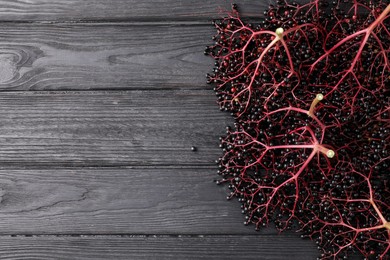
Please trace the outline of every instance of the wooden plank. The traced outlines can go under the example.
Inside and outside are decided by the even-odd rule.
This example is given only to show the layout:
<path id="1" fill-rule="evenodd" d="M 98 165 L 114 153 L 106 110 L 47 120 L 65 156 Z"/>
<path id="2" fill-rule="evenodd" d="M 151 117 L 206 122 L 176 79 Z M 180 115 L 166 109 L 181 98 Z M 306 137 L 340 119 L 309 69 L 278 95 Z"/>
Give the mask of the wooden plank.
<path id="1" fill-rule="evenodd" d="M 100 25 L 85 24 L 81 25 L 72 25 L 2 24 L 0 35 L 0 90 L 84 90 L 111 89 L 116 90 L 123 89 L 200 88 L 205 86 L 207 72 L 211 72 L 214 60 L 203 55 L 204 47 L 212 43 L 211 37 L 215 32 L 212 26 L 207 26 L 141 25 L 122 25 L 118 24 Z"/>
<path id="2" fill-rule="evenodd" d="M 253 226 L 243 226 L 244 217 L 241 213 L 240 205 L 237 200 L 226 201 L 227 187 L 217 186 L 213 180 L 219 178 L 214 168 L 199 167 L 193 168 L 151 167 L 111 168 L 32 169 L 20 170 L 0 169 L 0 235 L 27 234 L 165 234 L 276 234 L 275 230 L 271 228 L 262 230 L 256 233 Z"/>
<path id="3" fill-rule="evenodd" d="M 10 92 L 0 94 L 0 156 L 2 165 L 15 166 L 96 166 L 149 165 L 212 165 L 221 153 L 218 137 L 225 133 L 225 126 L 230 123 L 230 116 L 219 111 L 212 91 L 207 90 L 187 91 L 161 90 L 151 91 L 51 92 Z M 192 146 L 199 148 L 196 152 L 191 151 Z"/>
<path id="4" fill-rule="evenodd" d="M 275 236 L 201 236 L 193 237 L 183 236 L 179 237 L 159 236 L 108 237 L 28 237 L 0 238 L 0 254 L 2 259 L 38 259 L 42 260 L 51 259 L 145 259 L 249 259 L 263 259 L 282 260 L 286 259 L 307 260 L 315 259 L 319 254 L 312 242 L 300 239 L 294 236 Z"/>
<path id="5" fill-rule="evenodd" d="M 195 1 L 175 0 L 150 0 L 146 1 L 126 0 L 115 0 L 114 2 L 105 0 L 69 0 L 65 1 L 57 0 L 32 0 L 26 1 L 0 0 L 0 16 L 2 21 L 66 21 L 104 20 L 106 21 L 131 20 L 179 20 L 183 21 L 206 20 L 219 17 L 220 10 L 230 10 L 231 6 L 232 0 L 199 0 Z M 261 1 L 239 0 L 240 6 L 244 15 L 258 17 L 268 5 L 269 1 Z"/>

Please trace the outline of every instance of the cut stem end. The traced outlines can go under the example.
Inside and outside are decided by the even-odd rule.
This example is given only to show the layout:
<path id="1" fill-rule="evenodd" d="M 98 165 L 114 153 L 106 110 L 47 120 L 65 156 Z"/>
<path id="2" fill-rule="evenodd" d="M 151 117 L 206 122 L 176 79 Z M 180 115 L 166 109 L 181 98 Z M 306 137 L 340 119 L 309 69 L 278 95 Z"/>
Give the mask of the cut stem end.
<path id="1" fill-rule="evenodd" d="M 282 38 L 283 37 L 284 29 L 280 27 L 281 28 L 277 28 L 275 32 L 279 38 Z"/>
<path id="2" fill-rule="evenodd" d="M 324 99 L 324 96 L 321 94 L 317 94 L 315 99 L 313 100 L 309 110 L 308 113 L 308 114 L 311 118 L 314 114 L 314 110 L 316 106 L 320 101 Z"/>
<path id="3" fill-rule="evenodd" d="M 333 150 L 329 150 L 326 152 L 326 156 L 329 158 L 333 158 L 335 156 L 335 152 Z"/>
<path id="4" fill-rule="evenodd" d="M 316 150 L 320 152 L 329 158 L 333 158 L 335 155 L 335 154 L 334 150 L 330 149 L 327 148 L 321 145 L 318 145 L 316 148 Z"/>

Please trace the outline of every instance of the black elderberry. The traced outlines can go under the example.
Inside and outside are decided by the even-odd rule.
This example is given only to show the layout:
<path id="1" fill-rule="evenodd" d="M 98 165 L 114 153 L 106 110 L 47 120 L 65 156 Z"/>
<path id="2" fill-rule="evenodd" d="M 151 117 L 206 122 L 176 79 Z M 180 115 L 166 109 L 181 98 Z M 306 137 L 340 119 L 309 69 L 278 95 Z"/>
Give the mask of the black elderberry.
<path id="1" fill-rule="evenodd" d="M 218 162 L 220 168 L 219 172 L 230 185 L 233 193 L 228 198 L 237 197 L 245 207 L 246 223 L 255 223 L 257 229 L 267 221 L 274 219 L 272 211 L 281 212 L 274 224 L 280 229 L 292 228 L 292 223 L 283 220 L 295 214 L 300 223 L 312 223 L 304 232 L 320 242 L 319 246 L 327 257 L 341 258 L 346 256 L 344 248 L 338 256 L 333 255 L 345 241 L 352 239 L 352 233 L 346 232 L 348 226 L 327 226 L 318 219 L 326 222 L 341 221 L 352 226 L 369 227 L 375 225 L 379 220 L 373 206 L 367 205 L 367 196 L 370 192 L 366 177 L 370 176 L 372 195 L 379 201 L 389 196 L 381 185 L 386 178 L 378 172 L 387 170 L 389 164 L 380 160 L 387 157 L 389 134 L 381 125 L 389 120 L 388 113 L 384 109 L 388 106 L 384 86 L 388 85 L 390 77 L 381 77 L 384 71 L 383 60 L 380 56 L 374 57 L 382 50 L 377 47 L 377 40 L 370 36 L 355 68 L 349 70 L 364 35 L 357 35 L 333 52 L 332 47 L 345 37 L 360 30 L 374 21 L 384 9 L 374 10 L 376 4 L 363 0 L 355 0 L 375 11 L 354 15 L 351 11 L 352 0 L 335 1 L 331 13 L 327 1 L 319 1 L 319 5 L 308 10 L 304 6 L 288 5 L 282 0 L 265 12 L 268 22 L 264 20 L 252 26 L 241 22 L 237 13 L 233 13 L 236 19 L 227 18 L 217 22 L 218 32 L 216 45 L 208 51 L 216 60 L 214 74 L 208 76 L 208 82 L 217 84 L 216 93 L 221 110 L 230 112 L 236 119 L 234 127 L 226 132 L 227 136 L 220 140 L 224 155 Z M 386 241 L 376 242 L 369 238 L 383 239 L 382 233 L 360 234 L 355 245 L 361 252 L 383 252 Z M 320 154 L 307 161 L 312 152 L 310 148 L 298 149 L 291 146 L 314 144 L 316 140 L 337 150 L 337 156 L 330 158 Z M 282 25 L 291 32 L 283 37 L 286 45 L 271 46 L 267 49 L 272 40 L 267 34 L 251 37 L 256 32 L 269 30 L 274 31 Z M 304 110 L 310 108 L 314 97 L 318 92 L 326 96 L 314 109 L 312 114 L 297 112 L 274 112 L 281 109 L 291 108 Z M 377 36 L 384 49 L 389 49 L 389 36 L 384 29 Z M 307 166 L 298 177 L 299 185 L 288 182 L 288 176 L 293 176 L 306 161 Z M 303 23 L 322 26 L 321 30 L 314 29 L 294 30 L 293 27 Z M 269 202 L 273 189 L 259 188 L 265 185 L 274 187 L 283 184 Z M 292 147 L 284 149 L 265 150 L 278 145 Z M 356 201 L 365 200 L 362 204 L 344 202 L 352 198 Z M 292 65 L 286 55 L 285 46 L 292 56 Z M 321 201 L 325 198 L 337 198 L 332 203 Z M 380 208 L 386 219 L 390 218 L 390 213 Z M 262 60 L 257 70 L 256 62 L 262 54 Z M 291 211 L 296 199 L 296 212 Z M 240 33 L 232 35 L 232 27 Z M 264 206 L 267 201 L 270 208 L 268 212 Z M 304 200 L 313 202 L 304 207 Z M 327 55 L 326 59 L 319 60 L 323 55 Z M 299 196 L 295 197 L 297 187 Z"/>

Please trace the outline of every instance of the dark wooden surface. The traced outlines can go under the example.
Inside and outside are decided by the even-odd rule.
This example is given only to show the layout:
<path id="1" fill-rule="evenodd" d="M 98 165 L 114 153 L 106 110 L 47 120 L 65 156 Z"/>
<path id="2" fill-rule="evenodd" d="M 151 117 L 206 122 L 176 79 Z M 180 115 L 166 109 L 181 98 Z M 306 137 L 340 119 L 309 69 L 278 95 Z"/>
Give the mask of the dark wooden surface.
<path id="1" fill-rule="evenodd" d="M 31 0 L 27 1 L 0 0 L 0 259 L 315 259 L 318 253 L 313 242 L 300 239 L 298 233 L 278 234 L 272 227 L 255 232 L 253 226 L 244 226 L 238 202 L 225 200 L 227 190 L 212 183 L 217 177 L 215 162 L 221 152 L 218 146 L 218 138 L 231 121 L 228 115 L 219 111 L 211 88 L 205 84 L 205 74 L 210 71 L 213 61 L 203 55 L 204 47 L 210 43 L 214 31 L 209 20 L 220 17 L 221 10 L 229 9 L 231 2 L 226 0 L 211 1 L 155 0 L 151 1 L 121 0 Z M 260 16 L 268 1 L 239 0 L 244 14 L 252 19 Z M 190 146 L 197 146 L 198 152 L 192 152 Z"/>
<path id="2" fill-rule="evenodd" d="M 116 21 L 125 21 L 146 22 L 155 21 L 160 22 L 181 21 L 198 22 L 196 21 L 209 22 L 210 19 L 217 18 L 218 13 L 223 13 L 224 10 L 230 10 L 230 6 L 231 0 L 199 0 L 195 1 L 177 0 L 150 0 L 146 1 L 134 0 L 65 0 L 46 0 L 0 0 L 0 19 L 4 21 L 16 21 L 31 22 L 42 21 L 51 22 L 74 21 L 91 21 L 95 22 Z M 247 16 L 258 17 L 262 14 L 264 7 L 270 2 L 262 0 L 257 1 L 249 0 L 239 0 L 242 10 Z"/>
<path id="3" fill-rule="evenodd" d="M 312 260 L 314 256 L 308 250 L 304 240 L 296 240 L 296 236 L 260 236 L 242 235 L 238 236 L 226 235 L 216 235 L 212 236 L 204 235 L 191 236 L 185 235 L 168 236 L 151 235 L 147 236 L 73 236 L 51 237 L 46 236 L 30 237 L 13 237 L 0 239 L 0 245 L 3 259 L 38 259 L 42 260 L 63 259 L 157 259 L 229 259 L 233 260 L 242 259 L 284 260 L 289 259 Z"/>

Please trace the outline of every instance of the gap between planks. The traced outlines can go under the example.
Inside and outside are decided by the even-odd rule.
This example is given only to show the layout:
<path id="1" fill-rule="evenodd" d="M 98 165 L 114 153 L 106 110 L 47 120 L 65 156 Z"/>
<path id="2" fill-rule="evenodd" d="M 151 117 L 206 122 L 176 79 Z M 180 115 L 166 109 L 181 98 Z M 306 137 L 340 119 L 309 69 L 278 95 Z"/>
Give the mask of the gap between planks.
<path id="1" fill-rule="evenodd" d="M 81 25 L 102 26 L 106 25 L 113 26 L 170 26 L 168 25 L 177 26 L 213 26 L 211 21 L 220 19 L 225 16 L 221 15 L 216 15 L 214 19 L 204 20 L 164 20 L 158 19 L 154 20 L 150 19 L 112 19 L 90 20 L 39 20 L 35 21 L 11 20 L 0 20 L 0 24 L 21 24 L 44 25 Z M 245 22 L 257 22 L 261 21 L 259 17 L 247 16 L 243 18 Z"/>
<path id="2" fill-rule="evenodd" d="M 85 234 L 81 233 L 73 234 L 20 234 L 0 234 L 0 238 L 19 237 L 25 238 L 32 237 L 41 238 L 62 237 L 66 238 L 69 237 L 92 238 L 204 238 L 227 237 L 235 238 L 246 237 L 260 237 L 264 238 L 268 237 L 272 238 L 275 237 L 296 238 L 298 235 L 298 233 L 289 232 L 285 232 L 281 234 L 274 233 L 262 234 L 261 232 L 253 231 L 253 234 L 247 233 L 238 234 L 238 233 L 233 234 L 229 233 L 211 234 L 187 234 L 183 233 L 173 234 L 128 234 L 112 234 L 108 233 L 96 234 Z M 273 230 L 270 226 L 268 229 Z"/>

